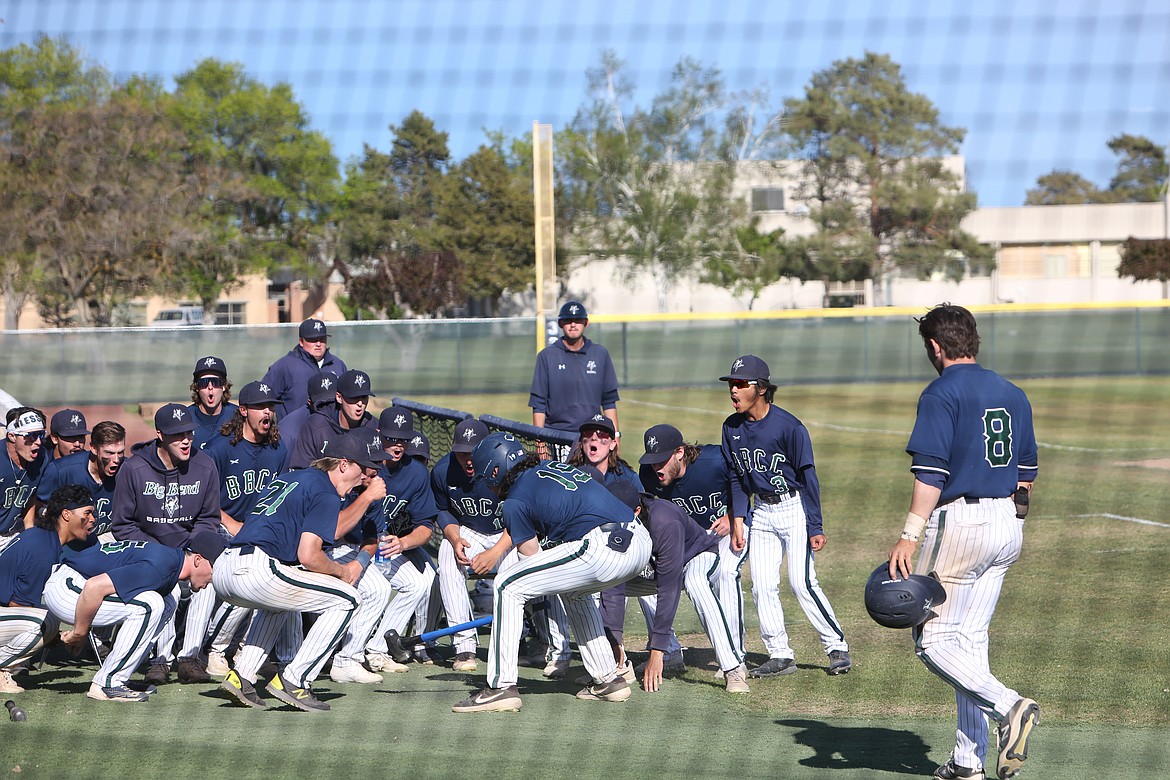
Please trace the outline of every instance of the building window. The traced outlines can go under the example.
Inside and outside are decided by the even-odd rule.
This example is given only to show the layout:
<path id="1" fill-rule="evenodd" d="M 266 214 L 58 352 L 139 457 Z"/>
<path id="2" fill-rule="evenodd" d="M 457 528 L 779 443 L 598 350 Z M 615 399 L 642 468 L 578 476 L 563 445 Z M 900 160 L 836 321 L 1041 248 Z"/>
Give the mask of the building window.
<path id="1" fill-rule="evenodd" d="M 769 187 L 765 188 L 753 188 L 751 194 L 751 208 L 752 212 L 773 211 L 784 211 L 785 207 L 784 189 L 777 187 Z"/>
<path id="2" fill-rule="evenodd" d="M 221 302 L 217 304 L 215 312 L 215 325 L 235 325 L 246 324 L 246 304 L 243 302 Z"/>

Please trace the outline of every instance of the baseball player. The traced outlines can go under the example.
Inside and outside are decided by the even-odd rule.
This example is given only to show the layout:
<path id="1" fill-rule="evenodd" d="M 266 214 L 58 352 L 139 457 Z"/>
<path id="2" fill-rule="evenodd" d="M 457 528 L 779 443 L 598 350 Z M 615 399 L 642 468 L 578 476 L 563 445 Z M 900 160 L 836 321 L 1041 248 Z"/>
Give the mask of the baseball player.
<path id="1" fill-rule="evenodd" d="M 233 417 L 238 407 L 230 402 L 231 396 L 232 384 L 228 378 L 226 365 L 219 357 L 207 356 L 196 361 L 193 372 L 193 380 L 190 387 L 192 400 L 192 404 L 188 406 L 196 426 L 194 434 L 194 446 L 198 449 L 205 449 L 209 443 L 220 436 L 220 428 Z"/>
<path id="2" fill-rule="evenodd" d="M 640 481 L 652 495 L 675 502 L 701 527 L 719 540 L 718 550 L 719 568 L 715 583 L 716 591 L 735 639 L 734 646 L 739 656 L 745 656 L 744 603 L 740 574 L 747 555 L 747 546 L 738 550 L 733 550 L 728 511 L 730 504 L 730 472 L 719 445 L 694 445 L 685 443 L 680 431 L 672 425 L 661 424 L 650 427 L 644 434 L 645 454 L 640 457 Z"/>
<path id="3" fill-rule="evenodd" d="M 568 301 L 560 309 L 557 321 L 563 335 L 540 352 L 536 360 L 528 405 L 533 409 L 533 425 L 565 431 L 576 432 L 581 424 L 600 411 L 612 421 L 616 439 L 619 429 L 616 404 L 619 399 L 616 372 L 607 349 L 583 336 L 589 320 L 585 307 L 579 301 Z"/>
<path id="4" fill-rule="evenodd" d="M 352 368 L 342 374 L 337 380 L 333 403 L 310 415 L 304 424 L 297 439 L 290 447 L 291 456 L 290 467 L 294 469 L 305 468 L 313 460 L 320 457 L 327 443 L 331 438 L 359 428 L 369 427 L 372 434 L 378 421 L 367 410 L 369 398 L 377 395 L 372 392 L 369 374 Z"/>
<path id="5" fill-rule="evenodd" d="M 742 654 L 736 651 L 730 625 L 712 586 L 719 570 L 717 538 L 707 533 L 675 503 L 639 492 L 630 482 L 613 482 L 608 489 L 634 511 L 650 533 L 652 540 L 652 557 L 650 565 L 638 576 L 606 592 L 622 591 L 624 597 L 618 601 L 602 600 L 602 612 L 607 633 L 616 655 L 622 654 L 622 637 L 625 613 L 624 595 L 642 596 L 652 594 L 656 597 L 647 614 L 651 627 L 649 634 L 650 656 L 641 674 L 644 689 L 652 692 L 658 690 L 662 682 L 665 656 L 670 646 L 671 628 L 684 587 L 695 608 L 702 626 L 710 640 L 729 693 L 749 693 Z"/>
<path id="6" fill-rule="evenodd" d="M 786 556 L 790 587 L 821 640 L 829 660 L 828 673 L 835 676 L 850 671 L 852 664 L 844 634 L 833 610 L 816 577 L 813 554 L 823 549 L 827 540 L 822 528 L 819 484 L 814 466 L 812 445 L 807 429 L 796 417 L 772 403 L 776 388 L 771 382 L 767 364 L 756 355 L 745 355 L 734 360 L 730 372 L 719 380 L 727 383 L 734 412 L 723 423 L 721 452 L 736 477 L 730 481 L 732 551 L 741 551 L 746 543 L 745 519 L 749 511 L 749 497 L 754 498 L 749 556 L 762 639 L 769 653 L 769 660 L 749 672 L 750 677 L 763 677 L 795 673 L 794 652 L 789 644 L 779 594 L 779 568 Z"/>
<path id="7" fill-rule="evenodd" d="M 220 477 L 219 498 L 220 524 L 229 537 L 237 534 L 273 479 L 287 470 L 289 455 L 275 419 L 275 395 L 271 388 L 261 382 L 250 382 L 242 388 L 234 415 L 226 422 L 204 451 L 216 465 Z M 250 615 L 249 611 L 223 602 L 218 608 L 212 621 L 212 637 L 207 666 L 208 675 L 221 678 L 228 673 L 226 651 L 238 629 Z M 285 640 L 278 648 L 278 654 L 287 659 L 295 652 Z"/>
<path id="8" fill-rule="evenodd" d="M 314 375 L 323 371 L 339 377 L 347 371 L 345 363 L 328 349 L 329 334 L 325 323 L 316 319 L 306 319 L 299 326 L 298 343 L 294 348 L 271 365 L 261 381 L 273 389 L 277 396 L 277 419 L 282 420 L 288 413 L 305 405 L 307 400 L 307 383 Z"/>
<path id="9" fill-rule="evenodd" d="M 62 564 L 55 569 L 45 586 L 44 602 L 56 618 L 74 626 L 61 634 L 61 640 L 76 652 L 83 648 L 90 627 L 119 626 L 113 646 L 95 675 L 87 693 L 88 698 L 106 701 L 129 702 L 147 701 L 149 688 L 138 691 L 126 683 L 158 636 L 176 607 L 179 580 L 189 581 L 192 592 L 199 592 L 211 583 L 213 563 L 225 547 L 218 533 L 204 531 L 190 536 L 183 549 L 143 540 L 100 543 L 76 553 L 64 547 Z"/>
<path id="10" fill-rule="evenodd" d="M 907 446 L 914 478 L 910 509 L 902 534 L 889 554 L 891 576 L 933 572 L 946 590 L 946 601 L 933 607 L 936 616 L 913 629 L 916 652 L 927 668 L 955 689 L 958 715 L 955 747 L 949 760 L 934 772 L 935 778 L 981 778 L 989 739 L 988 717 L 998 722 L 997 776 L 1002 779 L 1015 776 L 1027 758 L 1029 737 L 1039 718 L 1039 704 L 1002 684 L 991 672 L 988 657 L 988 633 L 1005 575 L 1021 553 L 1024 509 L 1018 510 L 1014 498 L 1029 493 L 1037 474 L 1038 454 L 1030 403 L 1022 390 L 976 362 L 980 342 L 975 317 L 963 307 L 941 303 L 917 321 L 929 360 L 939 374 L 919 397 L 916 421 Z M 916 566 L 911 562 L 921 538 L 924 544 Z"/>
<path id="11" fill-rule="evenodd" d="M 62 409 L 53 415 L 50 422 L 49 435 L 52 447 L 48 449 L 48 457 L 52 460 L 65 457 L 71 454 L 82 451 L 86 448 L 86 438 L 90 433 L 86 426 L 86 421 L 84 416 L 80 411 L 72 409 Z"/>
<path id="12" fill-rule="evenodd" d="M 42 445 L 45 432 L 45 417 L 40 411 L 31 407 L 15 407 L 7 412 L 5 456 L 0 456 L 0 550 L 4 549 L 22 529 L 32 525 L 32 502 L 48 458 L 45 449 Z"/>
<path id="13" fill-rule="evenodd" d="M 424 467 L 430 469 L 431 452 L 430 443 L 427 437 L 420 431 L 416 431 L 413 437 L 407 442 L 404 455 L 415 459 L 422 463 Z"/>
<path id="14" fill-rule="evenodd" d="M 157 410 L 155 416 L 156 440 L 122 465 L 117 476 L 111 512 L 112 533 L 117 540 L 155 541 L 182 550 L 193 535 L 202 531 L 217 534 L 220 524 L 219 494 L 220 476 L 214 460 L 194 447 L 195 422 L 189 409 L 178 404 L 165 404 Z M 178 673 L 183 682 L 207 682 L 211 680 L 198 656 L 202 647 L 217 596 L 212 586 L 193 593 L 187 612 L 184 644 L 179 656 Z M 175 637 L 174 612 L 168 615 L 147 680 L 156 685 L 168 682 Z"/>
<path id="15" fill-rule="evenodd" d="M 41 605 L 44 588 L 54 565 L 58 562 L 63 545 L 86 541 L 94 522 L 94 508 L 88 489 L 81 485 L 67 485 L 57 490 L 49 500 L 46 512 L 37 519 L 34 527 L 23 530 L 0 555 L 0 693 L 18 693 L 24 690 L 13 678 L 14 669 L 21 668 L 33 658 L 56 629 L 56 624 Z"/>
<path id="16" fill-rule="evenodd" d="M 560 594 L 564 599 L 586 668 L 594 682 L 576 694 L 582 700 L 621 702 L 632 694 L 629 683 L 619 674 L 593 594 L 633 577 L 648 564 L 651 552 L 651 537 L 629 508 L 585 472 L 567 464 L 540 461 L 537 455 L 527 456 L 517 440 L 509 434 L 495 433 L 485 438 L 472 453 L 473 470 L 500 497 L 504 530 L 500 540 L 485 554 L 492 565 L 510 549 L 498 570 L 491 637 L 488 655 L 487 687 L 453 706 L 453 712 L 517 711 L 522 705 L 517 686 L 517 659 L 525 602 L 543 595 Z"/>
<path id="17" fill-rule="evenodd" d="M 471 572 L 481 575 L 493 573 L 496 566 L 485 566 L 482 554 L 498 543 L 502 534 L 502 526 L 497 516 L 499 500 L 483 480 L 475 480 L 471 456 L 476 446 L 488 436 L 488 427 L 477 419 L 466 419 L 459 422 L 454 429 L 452 451 L 438 461 L 431 473 L 430 484 L 443 537 L 439 550 L 439 581 L 442 600 L 449 624 L 456 625 L 472 621 L 473 610 L 467 587 L 467 578 Z M 455 671 L 472 672 L 477 670 L 477 634 L 475 630 L 466 630 L 453 635 L 455 655 L 452 667 Z"/>
<path id="18" fill-rule="evenodd" d="M 111 513 L 117 473 L 125 458 L 126 434 L 124 427 L 114 421 L 102 421 L 95 425 L 90 438 L 89 451 L 82 451 L 54 460 L 46 466 L 37 490 L 37 507 L 47 505 L 53 493 L 62 486 L 72 484 L 86 486 L 90 490 L 93 500 L 95 520 L 91 535 L 93 539 L 111 530 Z"/>
<path id="19" fill-rule="evenodd" d="M 363 559 L 338 564 L 325 552 L 324 545 L 336 538 L 342 498 L 362 483 L 366 470 L 378 466 L 360 433 L 332 438 L 323 457 L 316 460 L 306 469 L 287 473 L 270 483 L 268 490 L 217 563 L 213 582 L 222 599 L 241 607 L 257 610 L 231 671 L 221 686 L 245 706 L 260 708 L 267 704 L 255 689 L 258 672 L 283 626 L 284 614 L 309 612 L 318 616 L 292 660 L 270 680 L 265 689 L 282 702 L 309 712 L 329 711 L 330 706 L 313 695 L 311 686 L 333 651 L 345 636 L 361 598 L 353 586 L 363 574 Z"/>
<path id="20" fill-rule="evenodd" d="M 336 385 L 339 377 L 331 373 L 323 371 L 314 375 L 307 384 L 308 400 L 305 404 L 296 408 L 279 418 L 279 422 L 282 438 L 289 447 L 298 440 L 301 429 L 312 414 L 332 404 L 336 398 Z"/>

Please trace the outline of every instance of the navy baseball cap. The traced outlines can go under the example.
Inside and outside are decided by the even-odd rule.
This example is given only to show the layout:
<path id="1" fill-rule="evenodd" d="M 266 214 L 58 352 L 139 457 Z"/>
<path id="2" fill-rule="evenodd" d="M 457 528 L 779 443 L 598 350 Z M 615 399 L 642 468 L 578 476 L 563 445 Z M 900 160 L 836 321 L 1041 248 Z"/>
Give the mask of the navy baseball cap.
<path id="1" fill-rule="evenodd" d="M 193 378 L 197 379 L 207 374 L 211 374 L 226 378 L 228 373 L 225 362 L 218 357 L 212 356 L 206 356 L 198 360 L 195 364 L 193 372 Z"/>
<path id="2" fill-rule="evenodd" d="M 618 479 L 606 486 L 610 493 L 620 500 L 632 510 L 637 509 L 641 504 L 642 494 L 630 481 L 623 479 Z"/>
<path id="3" fill-rule="evenodd" d="M 558 315 L 558 322 L 565 320 L 578 319 L 588 319 L 588 315 L 586 309 L 582 303 L 574 300 L 570 300 L 563 304 Z"/>
<path id="4" fill-rule="evenodd" d="M 408 441 L 405 450 L 405 457 L 411 457 L 422 458 L 426 461 L 429 461 L 431 456 L 430 449 L 430 443 L 426 436 L 420 432 L 416 432 L 414 436 Z"/>
<path id="5" fill-rule="evenodd" d="M 52 415 L 50 426 L 50 432 L 55 435 L 69 437 L 82 436 L 90 433 L 84 415 L 79 411 L 72 409 L 64 409 Z"/>
<path id="6" fill-rule="evenodd" d="M 645 454 L 639 458 L 639 464 L 646 465 L 656 465 L 666 460 L 680 447 L 685 445 L 681 432 L 674 426 L 667 424 L 660 424 L 651 427 L 644 434 Z"/>
<path id="7" fill-rule="evenodd" d="M 337 390 L 338 376 L 322 370 L 307 381 L 307 392 L 314 409 L 335 400 Z"/>
<path id="8" fill-rule="evenodd" d="M 365 396 L 377 396 L 371 390 L 371 381 L 368 374 L 360 370 L 350 369 L 339 377 L 336 384 L 336 389 L 344 398 L 349 399 Z"/>
<path id="9" fill-rule="evenodd" d="M 379 468 L 386 457 L 380 441 L 374 436 L 372 431 L 366 428 L 359 428 L 334 437 L 326 442 L 323 453 L 325 457 L 350 460 L 363 467 L 370 468 Z"/>
<path id="10" fill-rule="evenodd" d="M 410 410 L 400 406 L 391 406 L 384 410 L 379 417 L 378 432 L 384 438 L 407 440 L 412 439 L 415 432 L 413 416 Z"/>
<path id="11" fill-rule="evenodd" d="M 238 399 L 239 404 L 247 406 L 257 406 L 277 403 L 278 399 L 272 388 L 268 385 L 258 381 L 247 383 L 241 390 Z"/>
<path id="12" fill-rule="evenodd" d="M 307 340 L 328 338 L 329 334 L 325 323 L 317 319 L 306 319 L 299 325 L 299 338 Z"/>
<path id="13" fill-rule="evenodd" d="M 579 426 L 579 433 L 584 434 L 587 430 L 596 429 L 606 431 L 612 439 L 616 434 L 616 428 L 610 418 L 601 413 L 597 413 L 587 420 Z"/>
<path id="14" fill-rule="evenodd" d="M 218 532 L 206 531 L 200 531 L 190 536 L 185 547 L 187 551 L 198 554 L 213 564 L 226 547 L 225 541 Z"/>
<path id="15" fill-rule="evenodd" d="M 769 379 L 770 375 L 768 364 L 756 355 L 744 355 L 739 357 L 733 362 L 729 374 L 720 377 L 719 381 L 738 380 L 758 380 L 770 385 Z"/>
<path id="16" fill-rule="evenodd" d="M 171 435 L 184 432 L 193 432 L 197 428 L 190 410 L 186 407 L 175 403 L 169 403 L 159 408 L 156 412 L 154 418 L 156 430 L 166 435 Z"/>
<path id="17" fill-rule="evenodd" d="M 459 422 L 454 429 L 451 449 L 453 452 L 466 453 L 472 452 L 475 448 L 489 433 L 487 426 L 482 421 L 472 418 L 468 418 Z"/>

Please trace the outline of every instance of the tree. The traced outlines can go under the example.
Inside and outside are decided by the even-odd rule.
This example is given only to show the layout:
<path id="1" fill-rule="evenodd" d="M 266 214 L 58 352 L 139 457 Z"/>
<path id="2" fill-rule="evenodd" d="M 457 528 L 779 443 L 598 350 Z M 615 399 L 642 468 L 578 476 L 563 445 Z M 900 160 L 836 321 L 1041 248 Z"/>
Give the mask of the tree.
<path id="1" fill-rule="evenodd" d="M 735 232 L 735 251 L 707 258 L 701 278 L 702 282 L 728 289 L 736 298 L 747 299 L 746 308 L 751 310 L 764 289 L 783 278 L 807 279 L 814 278 L 815 268 L 812 262 L 808 241 L 801 239 L 785 240 L 783 229 L 761 234 L 758 229 L 758 220 L 752 220 L 751 224 L 738 228 Z"/>
<path id="2" fill-rule="evenodd" d="M 1099 202 L 1102 194 L 1095 184 L 1075 172 L 1064 170 L 1055 170 L 1038 178 L 1036 188 L 1028 190 L 1025 205 L 1033 206 L 1081 204 Z"/>
<path id="3" fill-rule="evenodd" d="M 1146 137 L 1123 134 L 1110 139 L 1108 143 L 1110 150 L 1119 157 L 1116 172 L 1110 183 L 1109 191 L 1114 202 L 1157 202 L 1165 193 L 1168 169 L 1165 150 Z"/>
<path id="4" fill-rule="evenodd" d="M 1145 281 L 1156 280 L 1163 284 L 1163 298 L 1167 297 L 1167 286 L 1170 281 L 1170 239 L 1138 239 L 1131 237 L 1119 246 L 1120 261 L 1118 269 L 1119 278 L 1131 277 L 1136 281 Z"/>
<path id="5" fill-rule="evenodd" d="M 841 60 L 814 75 L 803 97 L 785 100 L 785 130 L 794 142 L 803 163 L 804 185 L 798 196 L 814 202 L 809 212 L 818 229 L 810 248 L 820 274 L 827 279 L 873 279 L 879 283 L 901 268 L 923 278 L 940 271 L 957 281 L 972 267 L 989 267 L 993 253 L 959 228 L 960 219 L 975 208 L 975 194 L 962 192 L 957 176 L 946 169 L 940 157 L 957 153 L 965 131 L 943 125 L 931 100 L 908 90 L 899 65 L 886 56 L 867 52 L 864 58 Z"/>
<path id="6" fill-rule="evenodd" d="M 695 274 L 704 257 L 723 254 L 733 246 L 733 227 L 746 221 L 744 204 L 730 196 L 735 171 L 717 129 L 719 112 L 725 108 L 724 86 L 719 73 L 685 57 L 673 70 L 670 87 L 653 99 L 648 110 L 630 106 L 632 86 L 624 74 L 624 64 L 609 51 L 603 53 L 601 66 L 588 73 L 591 100 L 558 137 L 560 178 L 566 183 L 560 207 L 568 233 L 564 242 L 577 257 L 614 258 L 624 278 L 646 269 L 656 283 L 660 310 L 665 308 L 665 296 L 676 280 Z"/>

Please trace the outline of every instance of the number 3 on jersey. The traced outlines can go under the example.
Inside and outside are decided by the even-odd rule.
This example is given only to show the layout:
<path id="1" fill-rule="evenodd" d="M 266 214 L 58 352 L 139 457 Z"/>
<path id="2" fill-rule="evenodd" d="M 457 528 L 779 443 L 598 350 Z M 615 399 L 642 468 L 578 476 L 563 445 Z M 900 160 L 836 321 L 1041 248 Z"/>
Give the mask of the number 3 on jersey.
<path id="1" fill-rule="evenodd" d="M 1012 440 L 1011 417 L 1005 408 L 994 408 L 984 410 L 983 421 L 985 448 L 985 459 L 992 468 L 1001 468 L 1009 465 L 1012 458 Z"/>

